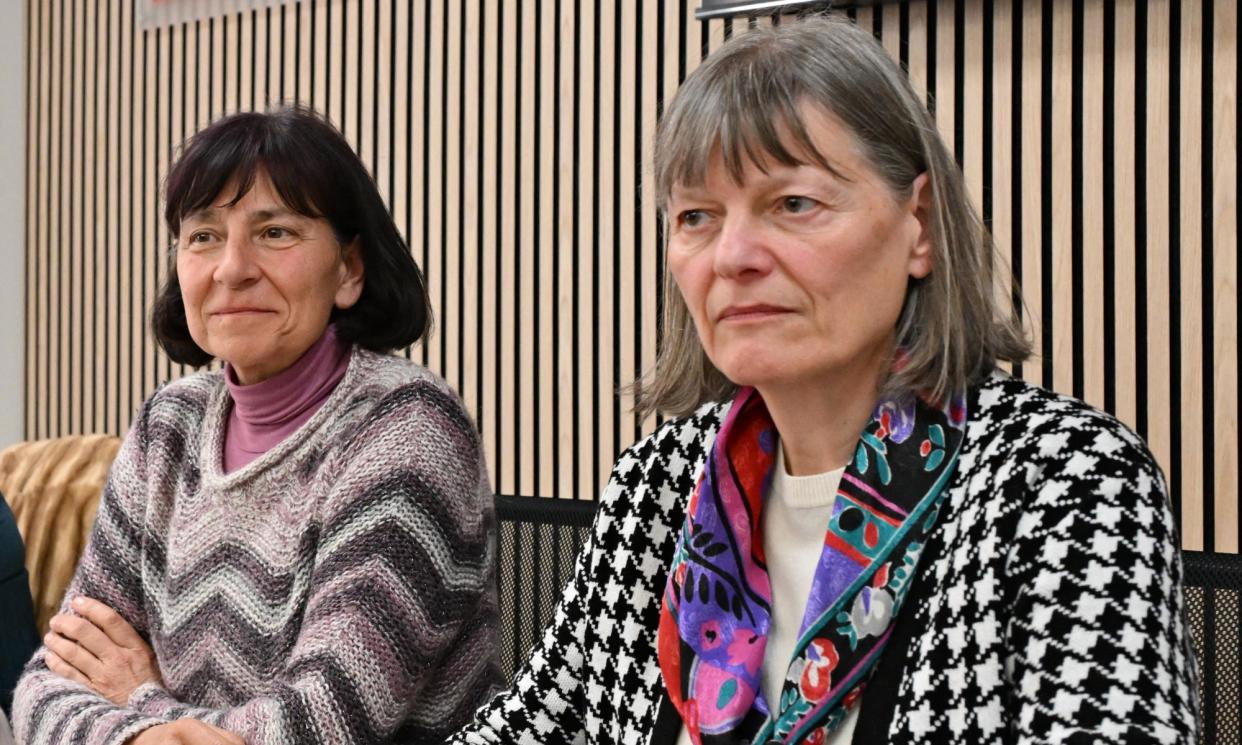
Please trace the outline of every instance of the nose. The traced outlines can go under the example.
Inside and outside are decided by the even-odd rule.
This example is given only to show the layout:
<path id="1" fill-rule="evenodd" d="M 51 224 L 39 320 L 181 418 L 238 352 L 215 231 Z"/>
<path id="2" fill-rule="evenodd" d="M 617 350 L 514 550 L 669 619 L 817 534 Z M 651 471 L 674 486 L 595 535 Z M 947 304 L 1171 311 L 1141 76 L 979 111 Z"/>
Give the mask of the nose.
<path id="1" fill-rule="evenodd" d="M 744 278 L 748 276 L 764 276 L 772 268 L 773 258 L 768 246 L 763 228 L 758 219 L 749 214 L 735 214 L 725 218 L 717 240 L 714 255 L 714 269 L 718 276 L 736 279 Z"/>
<path id="2" fill-rule="evenodd" d="M 259 268 L 254 259 L 252 242 L 245 232 L 241 230 L 240 235 L 236 231 L 226 239 L 213 275 L 214 281 L 230 288 L 243 287 L 259 277 Z"/>

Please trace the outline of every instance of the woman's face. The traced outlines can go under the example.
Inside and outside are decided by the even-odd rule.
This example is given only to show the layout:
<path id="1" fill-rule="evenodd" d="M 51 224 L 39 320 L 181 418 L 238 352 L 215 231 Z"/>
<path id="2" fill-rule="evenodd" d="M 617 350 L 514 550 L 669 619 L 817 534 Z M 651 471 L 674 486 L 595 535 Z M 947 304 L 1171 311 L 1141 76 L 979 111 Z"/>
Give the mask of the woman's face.
<path id="1" fill-rule="evenodd" d="M 670 195 L 668 264 L 695 323 L 701 343 L 714 365 L 737 385 L 753 385 L 765 393 L 777 387 L 821 386 L 858 374 L 882 374 L 894 344 L 894 332 L 910 277 L 922 278 L 932 270 L 932 250 L 926 216 L 930 190 L 926 175 L 918 176 L 908 199 L 895 196 L 857 149 L 847 129 L 833 117 L 809 108 L 802 113 L 812 140 L 840 177 L 816 165 L 790 167 L 768 160 L 766 173 L 749 161 L 740 184 L 733 180 L 717 152 L 700 187 L 675 187 Z"/>
<path id="2" fill-rule="evenodd" d="M 248 193 L 232 207 L 226 204 L 236 187 L 229 184 L 213 206 L 186 216 L 180 226 L 176 266 L 190 335 L 205 352 L 231 363 L 241 384 L 257 383 L 289 367 L 325 332 L 333 307 L 345 309 L 357 302 L 363 288 L 363 267 L 358 246 L 341 247 L 327 221 L 295 213 L 283 204 L 265 173 L 260 172 Z"/>

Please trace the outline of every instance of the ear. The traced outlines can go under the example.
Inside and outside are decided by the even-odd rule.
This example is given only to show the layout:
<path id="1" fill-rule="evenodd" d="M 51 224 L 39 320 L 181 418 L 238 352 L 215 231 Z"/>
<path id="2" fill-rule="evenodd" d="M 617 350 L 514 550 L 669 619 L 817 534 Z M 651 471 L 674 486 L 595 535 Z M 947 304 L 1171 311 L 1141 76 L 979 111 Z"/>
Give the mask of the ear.
<path id="1" fill-rule="evenodd" d="M 357 237 L 345 247 L 340 265 L 338 269 L 340 280 L 334 299 L 335 307 L 343 310 L 352 307 L 359 299 L 363 288 L 364 280 L 364 267 L 360 242 Z"/>
<path id="2" fill-rule="evenodd" d="M 934 249 L 931 217 L 932 213 L 932 187 L 928 173 L 924 172 L 918 175 L 913 182 L 907 208 L 916 224 L 918 233 L 910 249 L 908 272 L 911 277 L 921 279 L 929 275 L 934 267 Z"/>

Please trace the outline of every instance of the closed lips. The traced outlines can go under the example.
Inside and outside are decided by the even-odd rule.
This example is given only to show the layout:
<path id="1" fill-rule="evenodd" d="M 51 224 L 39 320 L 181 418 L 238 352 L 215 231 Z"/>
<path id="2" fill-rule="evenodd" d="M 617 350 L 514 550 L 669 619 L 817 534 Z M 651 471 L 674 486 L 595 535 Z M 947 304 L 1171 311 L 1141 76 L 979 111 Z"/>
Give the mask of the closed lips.
<path id="1" fill-rule="evenodd" d="M 717 320 L 741 319 L 753 317 L 761 317 L 770 315 L 781 314 L 790 312 L 790 309 L 778 306 L 763 304 L 754 304 L 756 305 L 734 306 L 730 306 L 720 313 Z"/>

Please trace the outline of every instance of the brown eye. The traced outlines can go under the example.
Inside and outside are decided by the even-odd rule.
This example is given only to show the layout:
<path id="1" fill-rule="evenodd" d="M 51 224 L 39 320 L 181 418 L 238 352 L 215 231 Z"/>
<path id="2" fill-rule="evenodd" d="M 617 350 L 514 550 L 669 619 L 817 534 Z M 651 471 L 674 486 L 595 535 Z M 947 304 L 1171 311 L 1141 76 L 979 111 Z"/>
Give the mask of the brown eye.
<path id="1" fill-rule="evenodd" d="M 263 237 L 268 240 L 282 240 L 291 236 L 291 232 L 282 227 L 273 226 L 265 229 L 262 234 Z"/>
<path id="2" fill-rule="evenodd" d="M 184 246 L 188 248 L 196 248 L 205 246 L 209 244 L 214 240 L 214 236 L 209 231 L 195 231 L 186 236 L 183 242 Z"/>
<path id="3" fill-rule="evenodd" d="M 783 211 L 792 214 L 802 214 L 811 211 L 817 204 L 815 200 L 802 196 L 795 195 L 784 197 L 781 202 L 781 207 Z"/>

